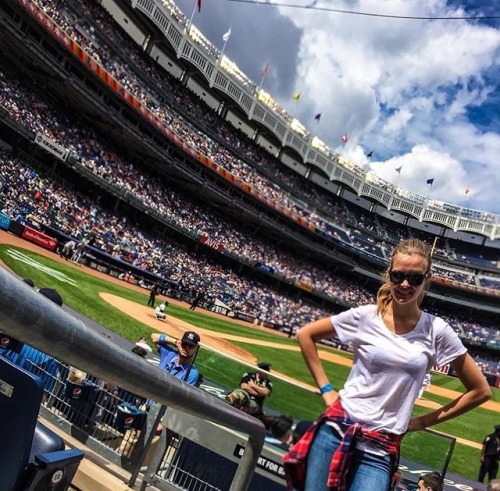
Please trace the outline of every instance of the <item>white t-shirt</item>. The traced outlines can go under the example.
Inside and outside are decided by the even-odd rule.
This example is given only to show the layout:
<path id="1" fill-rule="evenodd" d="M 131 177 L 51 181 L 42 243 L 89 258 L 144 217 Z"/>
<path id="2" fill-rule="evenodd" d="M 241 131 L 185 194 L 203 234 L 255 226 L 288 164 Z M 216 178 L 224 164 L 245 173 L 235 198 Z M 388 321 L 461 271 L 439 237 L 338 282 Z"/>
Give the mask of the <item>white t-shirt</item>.
<path id="1" fill-rule="evenodd" d="M 396 335 L 387 328 L 380 316 L 376 314 L 376 305 L 369 305 L 351 309 L 331 317 L 335 332 L 342 342 L 351 344 L 354 351 L 354 361 L 352 369 L 343 389 L 339 393 L 344 409 L 351 418 L 371 430 L 382 430 L 389 433 L 401 434 L 406 431 L 413 407 L 425 375 L 434 364 L 441 366 L 452 361 L 467 351 L 457 335 L 443 319 L 424 312 L 413 330 L 405 335 Z"/>

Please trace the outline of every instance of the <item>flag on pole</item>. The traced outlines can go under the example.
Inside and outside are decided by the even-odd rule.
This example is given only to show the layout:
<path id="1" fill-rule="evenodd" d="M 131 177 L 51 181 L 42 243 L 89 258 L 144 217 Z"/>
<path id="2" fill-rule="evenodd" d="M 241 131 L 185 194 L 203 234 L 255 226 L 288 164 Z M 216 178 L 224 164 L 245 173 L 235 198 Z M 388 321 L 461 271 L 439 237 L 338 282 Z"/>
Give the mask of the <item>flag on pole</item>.
<path id="1" fill-rule="evenodd" d="M 435 236 L 431 250 L 431 256 L 433 256 L 437 243 L 439 239 L 439 236 Z"/>
<path id="2" fill-rule="evenodd" d="M 367 154 L 367 158 L 371 158 L 373 155 L 373 151 L 371 151 Z"/>
<path id="3" fill-rule="evenodd" d="M 342 140 L 344 144 L 346 144 L 348 140 L 348 136 L 346 132 L 342 137 Z"/>
<path id="4" fill-rule="evenodd" d="M 403 166 L 401 165 L 400 167 L 396 168 L 395 169 L 396 173 L 397 171 L 399 175 L 400 174 Z"/>
<path id="5" fill-rule="evenodd" d="M 432 186 L 434 181 L 434 178 L 429 178 L 431 179 L 427 179 L 426 183 Z"/>
<path id="6" fill-rule="evenodd" d="M 261 72 L 261 80 L 259 86 L 258 91 L 260 91 L 263 85 L 264 79 L 267 74 L 270 63 L 270 61 L 267 61 Z"/>
<path id="7" fill-rule="evenodd" d="M 231 26 L 228 31 L 225 33 L 224 34 L 222 38 L 224 42 L 226 42 L 230 39 L 231 33 Z"/>
<path id="8" fill-rule="evenodd" d="M 263 78 L 264 77 L 267 75 L 267 74 L 270 62 L 268 61 L 262 70 L 261 74 Z"/>
<path id="9" fill-rule="evenodd" d="M 301 95 L 300 92 L 298 92 L 293 95 L 293 99 L 296 99 L 294 100 L 299 101 Z"/>
<path id="10" fill-rule="evenodd" d="M 193 19 L 196 11 L 197 9 L 200 14 L 201 10 L 201 4 L 202 0 L 196 0 L 195 4 L 194 5 L 192 13 L 188 23 L 186 25 L 186 32 L 188 32 L 188 34 L 191 34 L 191 27 L 193 23 Z"/>
<path id="11" fill-rule="evenodd" d="M 315 120 L 319 122 L 321 117 L 321 113 L 318 113 L 314 118 Z"/>

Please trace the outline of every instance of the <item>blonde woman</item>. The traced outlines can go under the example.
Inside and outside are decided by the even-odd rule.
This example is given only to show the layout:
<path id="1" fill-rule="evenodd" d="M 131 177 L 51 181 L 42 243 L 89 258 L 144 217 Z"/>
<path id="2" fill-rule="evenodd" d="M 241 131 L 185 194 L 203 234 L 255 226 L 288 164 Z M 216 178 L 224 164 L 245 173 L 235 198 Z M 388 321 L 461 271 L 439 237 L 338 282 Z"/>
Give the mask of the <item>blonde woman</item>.
<path id="1" fill-rule="evenodd" d="M 431 281 L 431 248 L 421 240 L 411 239 L 400 243 L 394 250 L 377 297 L 377 304 L 354 308 L 340 314 L 310 323 L 299 330 L 297 339 L 306 362 L 320 390 L 327 409 L 286 456 L 284 460 L 289 489 L 312 491 L 370 491 L 389 490 L 395 484 L 401 439 L 406 432 L 420 430 L 458 416 L 491 398 L 491 390 L 486 380 L 456 334 L 444 320 L 421 310 L 421 303 Z M 466 388 L 465 392 L 449 404 L 416 418 L 410 416 L 425 375 L 433 365 L 444 365 L 449 363 Z M 343 343 L 350 343 L 354 351 L 353 367 L 343 388 L 337 393 L 328 378 L 318 356 L 316 340 L 337 335 Z"/>

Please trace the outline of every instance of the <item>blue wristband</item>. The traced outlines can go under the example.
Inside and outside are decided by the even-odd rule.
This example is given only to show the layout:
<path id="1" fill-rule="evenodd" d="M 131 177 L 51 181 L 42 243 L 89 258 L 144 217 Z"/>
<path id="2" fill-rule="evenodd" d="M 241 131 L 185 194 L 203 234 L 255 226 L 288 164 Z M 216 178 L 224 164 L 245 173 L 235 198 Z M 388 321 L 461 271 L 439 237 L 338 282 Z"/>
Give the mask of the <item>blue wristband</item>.
<path id="1" fill-rule="evenodd" d="M 164 334 L 160 334 L 159 338 L 159 342 L 161 343 L 165 343 L 167 338 L 168 337 Z"/>
<path id="2" fill-rule="evenodd" d="M 328 383 L 320 388 L 320 394 L 322 395 L 326 393 L 334 390 L 334 388 L 331 382 L 328 382 Z"/>

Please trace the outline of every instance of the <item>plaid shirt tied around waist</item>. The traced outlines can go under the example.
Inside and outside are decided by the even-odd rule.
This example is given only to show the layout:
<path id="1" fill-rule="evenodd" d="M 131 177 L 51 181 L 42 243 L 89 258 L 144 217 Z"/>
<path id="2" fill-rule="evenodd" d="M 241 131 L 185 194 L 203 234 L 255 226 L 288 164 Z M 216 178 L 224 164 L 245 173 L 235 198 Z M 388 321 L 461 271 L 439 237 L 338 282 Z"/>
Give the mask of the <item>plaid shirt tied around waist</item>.
<path id="1" fill-rule="evenodd" d="M 347 428 L 337 448 L 332 457 L 327 484 L 330 489 L 337 491 L 347 491 L 346 482 L 347 476 L 357 440 L 362 437 L 366 441 L 375 442 L 391 455 L 393 464 L 392 469 L 392 483 L 391 487 L 395 484 L 398 470 L 401 440 L 403 435 L 395 435 L 373 430 L 366 430 L 358 423 L 349 418 L 339 399 L 328 408 L 322 414 L 311 426 L 304 435 L 283 458 L 288 489 L 299 491 L 304 490 L 307 467 L 307 459 L 310 447 L 319 429 L 323 423 L 332 422 Z"/>

